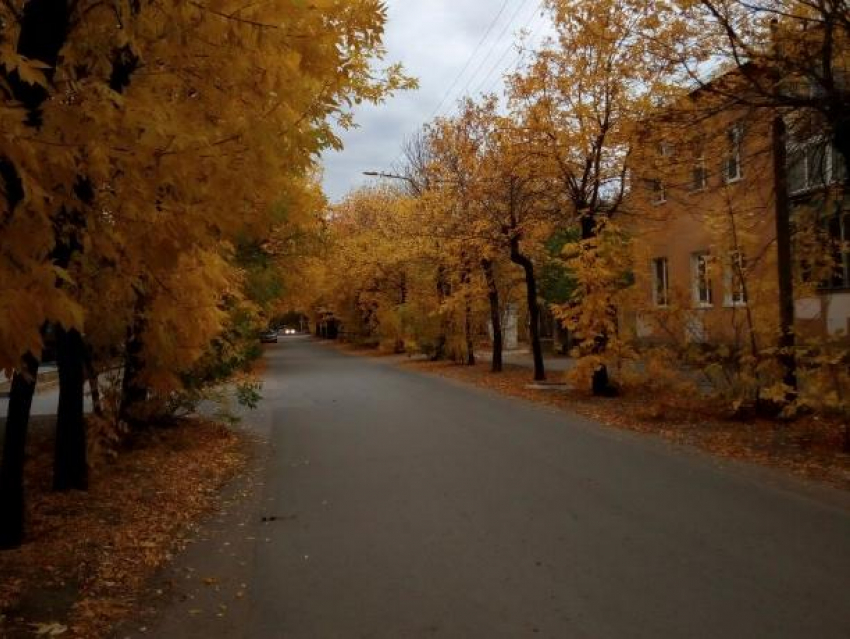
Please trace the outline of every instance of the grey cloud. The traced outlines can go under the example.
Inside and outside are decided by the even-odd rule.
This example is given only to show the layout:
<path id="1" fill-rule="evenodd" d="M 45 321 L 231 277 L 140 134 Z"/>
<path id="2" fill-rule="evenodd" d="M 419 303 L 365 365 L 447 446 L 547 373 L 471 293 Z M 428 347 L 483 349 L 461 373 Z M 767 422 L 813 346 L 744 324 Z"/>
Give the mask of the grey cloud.
<path id="1" fill-rule="evenodd" d="M 354 113 L 359 127 L 341 134 L 345 147 L 343 151 L 328 154 L 323 158 L 325 190 L 333 202 L 341 199 L 346 192 L 364 183 L 363 170 L 387 170 L 399 155 L 403 141 L 428 120 L 467 61 L 501 7 L 503 0 L 389 0 L 385 42 L 388 51 L 387 62 L 401 61 L 409 72 L 420 80 L 420 90 L 395 96 L 380 106 L 362 105 Z M 509 0 L 505 10 L 466 75 L 479 67 L 478 60 L 488 52 L 510 17 L 519 9 L 519 16 L 496 44 L 480 75 L 469 86 L 474 89 L 504 49 L 515 40 L 514 34 L 538 4 L 536 0 Z M 465 76 L 442 107 L 441 113 L 448 111 L 466 84 Z"/>

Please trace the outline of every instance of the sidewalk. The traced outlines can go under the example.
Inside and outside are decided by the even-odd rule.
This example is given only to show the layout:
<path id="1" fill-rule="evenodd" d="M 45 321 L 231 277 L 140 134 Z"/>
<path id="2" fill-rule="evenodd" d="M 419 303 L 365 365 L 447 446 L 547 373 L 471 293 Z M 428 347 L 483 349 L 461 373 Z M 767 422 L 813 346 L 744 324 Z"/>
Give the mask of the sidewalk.
<path id="1" fill-rule="evenodd" d="M 503 363 L 533 369 L 533 356 L 529 349 L 517 349 L 503 352 Z M 546 372 L 564 372 L 572 369 L 575 364 L 575 360 L 567 356 L 561 355 L 544 354 L 544 367 Z M 485 361 L 492 361 L 492 351 L 482 350 L 475 354 Z"/>
<path id="2" fill-rule="evenodd" d="M 38 370 L 38 382 L 36 392 L 39 392 L 39 386 L 43 389 L 46 386 L 50 387 L 58 378 L 58 370 L 55 362 L 41 363 Z M 0 397 L 4 397 L 7 395 L 11 385 L 11 380 L 7 378 L 4 372 L 0 369 Z"/>
<path id="3" fill-rule="evenodd" d="M 59 393 L 58 384 L 58 372 L 55 363 L 41 364 L 38 370 L 38 381 L 32 404 L 31 413 L 32 417 L 54 415 L 57 409 Z M 0 434 L 3 433 L 8 406 L 8 396 L 10 381 L 0 370 Z M 86 384 L 84 402 L 84 410 L 89 413 L 92 409 L 90 393 Z"/>

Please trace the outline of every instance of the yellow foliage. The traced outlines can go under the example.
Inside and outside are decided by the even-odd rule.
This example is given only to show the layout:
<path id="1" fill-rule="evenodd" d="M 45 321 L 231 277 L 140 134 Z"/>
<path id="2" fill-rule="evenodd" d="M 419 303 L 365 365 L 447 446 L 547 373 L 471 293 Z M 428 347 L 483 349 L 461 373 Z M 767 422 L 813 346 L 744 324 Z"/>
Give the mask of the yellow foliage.
<path id="1" fill-rule="evenodd" d="M 156 389 L 173 389 L 224 326 L 226 301 L 240 299 L 243 280 L 231 247 L 246 236 L 266 245 L 282 272 L 301 257 L 302 229 L 317 223 L 324 201 L 316 186 L 315 165 L 320 151 L 340 146 L 333 124 L 351 125 L 350 108 L 361 100 L 379 102 L 392 91 L 416 86 L 396 64 L 376 70 L 385 53 L 381 41 L 387 11 L 379 0 L 262 3 L 250 5 L 232 0 L 187 3 L 169 0 L 158 3 L 74 3 L 57 66 L 24 57 L 11 45 L 20 34 L 20 18 L 3 5 L 4 43 L 0 48 L 2 89 L 0 153 L 13 178 L 0 180 L 0 367 L 15 368 L 25 352 L 41 353 L 41 326 L 47 321 L 82 330 L 100 354 L 119 351 L 131 325 L 143 325 L 145 377 Z M 10 78 L 13 73 L 24 82 L 45 87 L 46 95 L 38 106 L 40 126 L 34 128 Z M 67 256 L 57 261 L 56 247 L 71 247 Z M 20 182 L 21 198 L 15 197 L 16 179 Z"/>

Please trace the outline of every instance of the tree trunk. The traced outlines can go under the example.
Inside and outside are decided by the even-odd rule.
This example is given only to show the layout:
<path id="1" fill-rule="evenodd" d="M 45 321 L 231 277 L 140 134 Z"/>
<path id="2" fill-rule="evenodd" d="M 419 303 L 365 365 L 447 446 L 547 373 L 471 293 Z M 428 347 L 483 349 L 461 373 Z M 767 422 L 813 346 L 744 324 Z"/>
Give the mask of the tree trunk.
<path id="1" fill-rule="evenodd" d="M 439 314 L 439 332 L 437 336 L 432 361 L 440 361 L 446 358 L 447 342 L 447 325 L 445 316 L 441 310 Z M 438 303 L 441 309 L 446 298 L 448 297 L 448 284 L 446 280 L 445 268 L 438 265 L 436 281 L 436 288 L 438 299 Z"/>
<path id="2" fill-rule="evenodd" d="M 24 487 L 24 468 L 27 434 L 33 396 L 36 384 L 38 361 L 29 354 L 23 358 L 23 371 L 17 371 L 13 375 L 9 399 L 2 462 L 0 469 L 0 549 L 9 549 L 19 547 L 23 541 L 25 512 Z"/>
<path id="3" fill-rule="evenodd" d="M 60 385 L 56 427 L 53 488 L 58 491 L 83 490 L 88 489 L 88 470 L 83 396 L 84 392 L 86 348 L 81 334 L 75 329 L 67 330 L 60 327 L 57 333 L 57 361 Z"/>
<path id="4" fill-rule="evenodd" d="M 407 304 L 408 288 L 406 273 L 403 270 L 400 274 L 399 285 L 399 300 L 398 309 L 400 313 L 399 333 L 396 337 L 394 345 L 394 354 L 403 354 L 406 350 L 405 338 L 406 330 L 404 319 L 404 312 L 403 307 Z"/>
<path id="5" fill-rule="evenodd" d="M 487 286 L 493 337 L 491 372 L 495 373 L 502 372 L 503 368 L 503 334 L 501 322 L 501 314 L 499 294 L 492 260 L 482 258 L 481 263 Z"/>
<path id="6" fill-rule="evenodd" d="M 540 312 L 537 295 L 536 279 L 532 260 L 521 252 L 518 238 L 512 238 L 510 244 L 512 261 L 524 268 L 527 297 L 527 302 L 529 313 L 530 329 L 529 333 L 532 349 L 534 368 L 534 381 L 545 381 L 545 372 L 540 335 Z"/>
<path id="7" fill-rule="evenodd" d="M 462 261 L 466 264 L 462 268 L 460 276 L 461 283 L 464 285 L 463 293 L 464 297 L 464 334 L 466 350 L 465 364 L 473 367 L 476 363 L 474 349 L 473 326 L 472 317 L 471 298 L 469 290 L 469 286 L 471 278 L 470 270 L 465 256 Z"/>
<path id="8" fill-rule="evenodd" d="M 33 394 L 35 390 L 38 362 L 30 353 L 22 359 L 24 370 L 14 373 L 9 401 L 0 480 L 0 548 L 18 547 L 23 540 L 24 510 L 23 475 L 26 441 Z M 32 60 L 37 60 L 48 65 L 45 74 L 51 80 L 59 53 L 67 38 L 70 13 L 67 0 L 30 0 L 24 3 L 20 12 L 18 37 L 16 51 Z M 27 109 L 27 126 L 37 127 L 41 124 L 41 106 L 50 95 L 44 87 L 24 81 L 18 71 L 0 70 L 0 76 L 11 89 L 14 98 Z M 3 157 L 0 161 L 0 176 L 4 183 L 9 214 L 25 196 L 17 169 L 10 160 Z"/>
<path id="9" fill-rule="evenodd" d="M 140 426 L 143 421 L 138 411 L 147 399 L 148 392 L 146 387 L 141 383 L 140 378 L 143 366 L 141 355 L 143 347 L 140 337 L 134 333 L 129 336 L 125 344 L 125 350 L 122 383 L 122 390 L 119 414 L 121 420 L 132 426 Z"/>
<path id="10" fill-rule="evenodd" d="M 95 367 L 91 350 L 87 346 L 85 360 L 85 371 L 86 379 L 89 385 L 92 404 L 93 413 L 99 417 L 103 417 L 103 409 L 100 395 L 97 371 Z"/>
<path id="11" fill-rule="evenodd" d="M 793 271 L 790 208 L 788 197 L 786 143 L 787 134 L 785 124 L 781 116 L 776 116 L 773 123 L 773 151 L 775 194 L 775 216 L 777 251 L 778 286 L 780 317 L 779 359 L 784 369 L 783 383 L 790 389 L 786 398 L 789 402 L 795 400 L 798 385 L 796 368 L 794 322 L 795 308 L 793 286 Z"/>
<path id="12" fill-rule="evenodd" d="M 476 362 L 474 347 L 474 342 L 472 320 L 472 312 L 471 305 L 468 300 L 465 306 L 465 325 L 466 357 L 466 366 L 475 366 Z"/>

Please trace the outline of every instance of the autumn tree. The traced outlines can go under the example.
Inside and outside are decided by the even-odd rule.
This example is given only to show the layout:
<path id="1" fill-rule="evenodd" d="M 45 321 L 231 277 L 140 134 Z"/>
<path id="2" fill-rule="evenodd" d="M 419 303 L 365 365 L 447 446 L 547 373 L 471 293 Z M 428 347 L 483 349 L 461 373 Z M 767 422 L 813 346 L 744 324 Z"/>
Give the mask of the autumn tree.
<path id="1" fill-rule="evenodd" d="M 434 164 L 434 153 L 430 131 L 425 127 L 406 140 L 403 145 L 403 165 L 401 175 L 397 176 L 403 181 L 403 186 L 410 196 L 424 200 L 433 189 L 437 187 L 433 170 Z M 435 273 L 434 284 L 439 309 L 436 311 L 439 318 L 439 328 L 431 357 L 435 360 L 443 360 L 447 354 L 448 330 L 448 319 L 446 315 L 444 305 L 451 293 L 448 275 L 450 267 L 443 252 L 439 250 L 439 239 L 435 239 L 431 256 L 435 264 Z"/>
<path id="2" fill-rule="evenodd" d="M 494 261 L 501 255 L 522 269 L 526 295 L 525 300 L 529 318 L 529 340 L 532 350 L 535 380 L 540 381 L 546 379 L 540 334 L 540 302 L 538 290 L 538 263 L 546 237 L 553 231 L 554 215 L 544 195 L 549 184 L 542 173 L 540 165 L 526 134 L 509 117 L 499 114 L 496 98 L 486 98 L 478 104 L 467 101 L 460 117 L 476 133 L 475 138 L 477 170 L 474 185 L 474 220 L 471 227 L 475 232 L 484 255 L 482 262 L 491 299 L 498 286 L 492 275 Z M 491 314 L 495 315 L 496 308 L 491 307 Z"/>
<path id="3" fill-rule="evenodd" d="M 458 280 L 452 295 L 462 298 L 464 350 L 466 364 L 475 364 L 473 305 L 475 272 L 480 269 L 486 280 L 491 319 L 494 335 L 498 330 L 499 336 L 494 345 L 494 365 L 500 368 L 501 350 L 501 327 L 498 294 L 492 260 L 487 250 L 486 238 L 482 238 L 475 224 L 480 204 L 477 195 L 477 188 L 481 175 L 480 150 L 483 132 L 480 121 L 473 117 L 471 104 L 467 104 L 467 109 L 457 117 L 436 119 L 427 129 L 430 158 L 428 172 L 432 186 L 425 202 L 431 222 L 426 228 L 439 244 L 440 250 L 450 262 L 446 269 L 457 274 Z"/>
<path id="4" fill-rule="evenodd" d="M 239 237 L 272 235 L 274 202 L 300 192 L 320 150 L 340 144 L 332 129 L 334 121 L 350 125 L 349 107 L 358 100 L 379 101 L 388 91 L 411 85 L 396 66 L 376 76 L 373 63 L 384 54 L 380 41 L 386 11 L 378 0 L 327 3 L 319 9 L 293 2 L 248 7 L 237 3 L 116 2 L 112 3 L 31 0 L 3 4 L 2 77 L 4 135 L 0 144 L 0 174 L 5 202 L 0 217 L 3 241 L 0 260 L 0 367 L 14 372 L 2 476 L 3 546 L 20 541 L 22 504 L 21 471 L 28 414 L 45 325 L 54 327 L 59 355 L 60 389 L 55 483 L 58 489 L 86 487 L 85 434 L 82 415 L 84 357 L 91 347 L 104 354 L 120 352 L 124 358 L 125 418 L 136 419 L 138 407 L 151 397 L 163 397 L 181 385 L 181 374 L 203 357 L 212 339 L 226 325 L 228 300 L 241 297 L 244 280 L 233 252 Z"/>
<path id="5" fill-rule="evenodd" d="M 600 233 L 620 211 L 627 189 L 627 165 L 632 137 L 640 121 L 669 94 L 670 63 L 660 62 L 651 53 L 649 33 L 660 39 L 678 23 L 664 3 L 636 3 L 625 0 L 607 0 L 593 4 L 571 0 L 548 0 L 546 4 L 557 33 L 535 56 L 527 68 L 510 79 L 511 108 L 545 166 L 553 187 L 552 207 L 559 212 L 565 225 L 573 225 L 580 230 L 581 241 L 574 252 L 576 268 L 596 269 L 595 256 L 605 235 Z M 619 277 L 598 278 L 591 273 L 577 279 L 576 299 L 560 313 L 581 340 L 582 362 L 589 367 L 593 394 L 604 395 L 613 392 L 604 358 L 605 349 L 617 331 L 617 309 L 608 297 Z"/>

